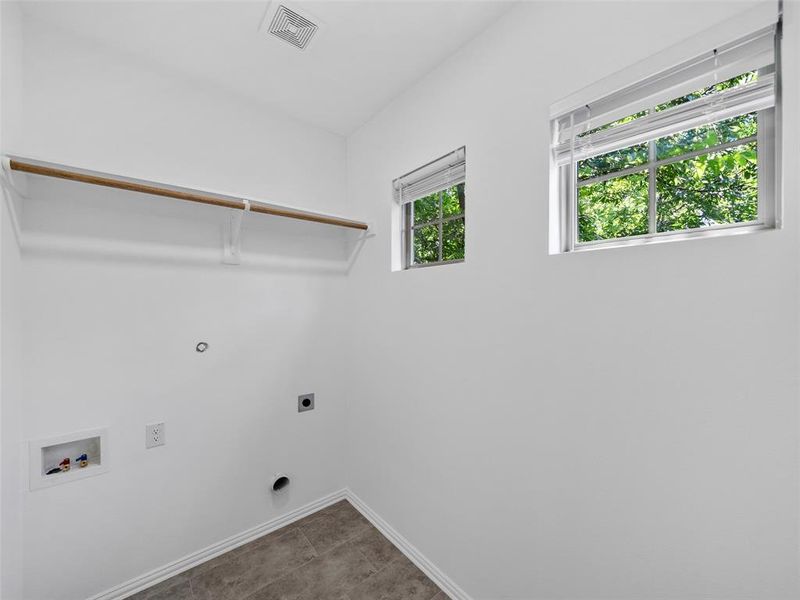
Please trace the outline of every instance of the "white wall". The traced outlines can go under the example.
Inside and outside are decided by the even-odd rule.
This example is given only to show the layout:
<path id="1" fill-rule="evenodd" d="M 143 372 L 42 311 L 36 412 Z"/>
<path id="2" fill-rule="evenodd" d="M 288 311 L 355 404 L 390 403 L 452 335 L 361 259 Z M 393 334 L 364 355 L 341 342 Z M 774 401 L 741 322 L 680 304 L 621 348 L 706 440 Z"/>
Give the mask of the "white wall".
<path id="1" fill-rule="evenodd" d="M 22 596 L 22 454 L 22 413 L 21 345 L 21 261 L 18 243 L 7 201 L 0 195 L 0 303 L 0 468 L 2 472 L 0 479 L 0 599 L 14 600 Z M 20 132 L 22 64 L 21 16 L 18 6 L 8 3 L 0 3 L 0 140 L 0 146 L 18 141 Z"/>
<path id="2" fill-rule="evenodd" d="M 22 597 L 22 571 L 23 479 L 22 396 L 22 332 L 20 316 L 22 312 L 22 268 L 20 252 L 7 204 L 3 202 L 2 207 L 0 239 L 2 240 L 0 274 L 1 284 L 0 310 L 2 314 L 0 325 L 2 340 L 0 348 L 2 363 L 0 375 L 0 438 L 2 442 L 2 485 L 0 530 L 2 555 L 2 570 L 0 574 L 0 598 L 14 600 Z"/>
<path id="3" fill-rule="evenodd" d="M 548 108 L 554 101 L 748 7 L 740 2 L 694 2 L 523 3 L 392 104 L 348 140 L 348 187 L 353 211 L 375 220 L 378 243 L 369 246 L 353 270 L 349 290 L 355 328 L 349 395 L 349 486 L 475 599 L 588 598 L 798 598 L 797 241 L 797 136 L 787 136 L 785 229 L 752 235 L 548 256 Z M 391 268 L 391 179 L 463 144 L 468 147 L 466 263 L 392 273 Z M 785 7 L 785 131 L 798 131 L 798 46 L 800 7 L 795 1 Z"/>
<path id="4" fill-rule="evenodd" d="M 22 217 L 26 243 L 22 261 L 24 358 L 23 438 L 29 440 L 96 427 L 109 427 L 110 473 L 24 494 L 24 599 L 73 600 L 87 597 L 215 543 L 343 487 L 344 386 L 342 381 L 341 318 L 344 278 L 327 267 L 344 258 L 344 236 L 317 225 L 279 223 L 266 217 L 247 216 L 243 266 L 219 265 L 227 211 L 72 184 L 30 179 Z M 24 31 L 24 140 L 3 150 L 110 172 L 239 193 L 318 210 L 345 212 L 345 143 L 342 138 L 264 111 L 209 88 L 26 19 Z M 144 424 L 165 420 L 168 440 L 164 448 L 144 450 Z M 288 497 L 276 502 L 267 490 L 270 478 L 279 469 L 294 476 Z M 295 396 L 307 392 L 317 393 L 317 410 L 298 416 Z M 201 339 L 211 345 L 205 355 L 194 352 Z M 195 254 L 207 260 L 185 260 Z"/>

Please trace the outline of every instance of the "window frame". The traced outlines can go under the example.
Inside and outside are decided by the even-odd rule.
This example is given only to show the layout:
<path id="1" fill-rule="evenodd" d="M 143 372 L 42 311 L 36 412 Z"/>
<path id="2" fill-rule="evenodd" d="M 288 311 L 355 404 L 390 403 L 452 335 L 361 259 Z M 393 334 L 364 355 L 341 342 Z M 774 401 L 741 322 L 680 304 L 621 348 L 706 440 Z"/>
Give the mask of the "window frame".
<path id="1" fill-rule="evenodd" d="M 464 244 L 466 250 L 466 186 L 463 182 L 436 191 L 438 199 L 438 215 L 436 219 L 417 224 L 414 223 L 414 203 L 423 198 L 418 198 L 405 204 L 402 208 L 403 222 L 403 270 L 442 265 L 463 263 L 465 258 L 446 260 L 442 260 L 444 246 L 443 242 L 444 224 L 451 221 L 463 220 L 465 225 Z M 414 230 L 429 226 L 438 226 L 438 260 L 422 263 L 414 263 Z M 458 185 L 465 185 L 464 210 L 458 214 L 443 216 L 443 195 L 446 189 Z"/>
<path id="2" fill-rule="evenodd" d="M 655 151 L 657 138 L 647 139 L 648 159 L 646 163 L 582 181 L 578 179 L 578 161 L 559 167 L 560 201 L 564 217 L 562 227 L 564 252 L 574 252 L 599 248 L 644 244 L 669 240 L 708 237 L 774 228 L 780 225 L 777 218 L 776 167 L 778 158 L 776 134 L 778 109 L 776 100 L 776 107 L 757 111 L 758 130 L 756 135 L 661 159 L 656 158 Z M 656 220 L 658 200 L 656 182 L 656 173 L 659 166 L 681 161 L 754 142 L 757 144 L 758 194 L 758 216 L 755 221 L 721 224 L 658 233 Z M 578 213 L 579 191 L 583 186 L 637 173 L 648 173 L 648 233 L 639 235 L 581 242 L 578 237 Z"/>

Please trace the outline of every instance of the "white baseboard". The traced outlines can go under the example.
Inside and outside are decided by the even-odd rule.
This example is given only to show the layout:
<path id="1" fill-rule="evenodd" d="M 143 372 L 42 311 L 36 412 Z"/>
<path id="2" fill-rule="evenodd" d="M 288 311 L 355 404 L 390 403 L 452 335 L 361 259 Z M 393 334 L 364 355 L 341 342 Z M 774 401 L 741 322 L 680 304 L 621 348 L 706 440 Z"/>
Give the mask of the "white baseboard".
<path id="1" fill-rule="evenodd" d="M 413 545 L 382 518 L 370 508 L 351 490 L 346 489 L 346 497 L 351 503 L 357 509 L 386 537 L 453 600 L 473 600 L 470 596 Z"/>
<path id="2" fill-rule="evenodd" d="M 192 568 L 320 510 L 343 499 L 347 500 L 406 556 L 453 600 L 474 600 L 413 545 L 367 505 L 349 489 L 342 489 L 283 515 L 172 562 L 91 597 L 87 600 L 121 600 Z"/>
<path id="3" fill-rule="evenodd" d="M 340 490 L 276 518 L 186 556 L 178 560 L 158 568 L 91 597 L 87 600 L 120 600 L 136 593 L 218 556 L 235 548 L 254 540 L 324 508 L 347 497 L 347 490 Z"/>

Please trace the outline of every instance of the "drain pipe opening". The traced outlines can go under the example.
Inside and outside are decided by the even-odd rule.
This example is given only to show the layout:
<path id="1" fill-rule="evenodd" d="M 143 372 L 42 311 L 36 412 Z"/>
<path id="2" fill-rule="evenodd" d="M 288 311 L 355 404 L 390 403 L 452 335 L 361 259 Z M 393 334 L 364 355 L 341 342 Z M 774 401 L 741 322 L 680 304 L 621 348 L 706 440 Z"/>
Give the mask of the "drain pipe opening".
<path id="1" fill-rule="evenodd" d="M 273 478 L 271 488 L 273 493 L 279 493 L 285 490 L 289 486 L 290 482 L 289 477 L 284 474 L 280 473 Z"/>

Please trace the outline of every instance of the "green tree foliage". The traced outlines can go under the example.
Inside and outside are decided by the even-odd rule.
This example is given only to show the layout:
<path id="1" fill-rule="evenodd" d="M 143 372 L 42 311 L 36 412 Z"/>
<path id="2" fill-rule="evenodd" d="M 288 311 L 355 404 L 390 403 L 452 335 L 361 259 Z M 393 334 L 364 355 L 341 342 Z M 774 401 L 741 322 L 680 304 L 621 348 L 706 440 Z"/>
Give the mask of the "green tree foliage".
<path id="1" fill-rule="evenodd" d="M 578 199 L 578 217 L 579 241 L 584 242 L 647 234 L 648 230 L 648 175 L 646 171 L 580 187 Z"/>
<path id="2" fill-rule="evenodd" d="M 439 219 L 439 194 L 438 192 L 416 200 L 413 205 L 414 226 L 435 221 Z"/>
<path id="3" fill-rule="evenodd" d="M 414 229 L 413 236 L 414 260 L 414 264 L 421 264 L 434 262 L 438 261 L 439 249 L 439 236 L 438 225 L 426 226 Z"/>
<path id="4" fill-rule="evenodd" d="M 657 232 L 677 231 L 721 224 L 740 223 L 756 220 L 758 211 L 757 147 L 755 142 L 721 151 L 701 155 L 695 158 L 666 164 L 656 170 L 657 206 Z"/>
<path id="5" fill-rule="evenodd" d="M 654 170 L 657 232 L 677 231 L 721 224 L 749 222 L 758 218 L 758 171 L 757 144 L 752 138 L 758 133 L 757 113 L 749 113 L 660 138 L 651 142 L 656 161 L 667 162 L 648 163 L 649 144 L 640 144 L 580 161 L 578 165 L 578 242 L 612 239 L 649 233 L 649 174 Z M 733 87 L 755 81 L 756 73 L 746 73 L 738 77 L 692 93 L 655 107 L 657 112 Z M 587 133 L 626 124 L 647 113 L 638 113 Z M 738 140 L 745 140 L 740 146 L 718 148 Z M 618 177 L 607 177 L 622 170 L 628 170 Z M 635 171 L 636 166 L 643 166 L 643 171 Z"/>
<path id="6" fill-rule="evenodd" d="M 462 218 L 443 223 L 443 246 L 442 251 L 443 253 L 442 260 L 446 261 L 455 260 L 463 260 L 465 255 L 464 249 L 465 231 L 465 220 Z"/>
<path id="7" fill-rule="evenodd" d="M 758 128 L 757 113 L 753 112 L 708 125 L 661 138 L 655 141 L 656 151 L 656 158 L 659 160 L 681 155 L 691 152 L 701 150 L 756 135 Z"/>
<path id="8" fill-rule="evenodd" d="M 646 143 L 633 146 L 594 157 L 590 159 L 578 162 L 578 178 L 580 181 L 613 173 L 627 168 L 646 164 L 648 161 L 648 147 Z"/>

